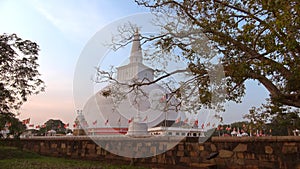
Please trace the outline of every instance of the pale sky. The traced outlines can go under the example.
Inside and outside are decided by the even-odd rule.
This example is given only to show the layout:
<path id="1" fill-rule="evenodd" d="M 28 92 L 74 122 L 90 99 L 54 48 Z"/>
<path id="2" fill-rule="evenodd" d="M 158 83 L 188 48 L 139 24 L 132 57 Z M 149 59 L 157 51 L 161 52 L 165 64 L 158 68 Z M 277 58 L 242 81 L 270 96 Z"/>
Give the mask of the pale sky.
<path id="1" fill-rule="evenodd" d="M 46 91 L 38 95 L 30 96 L 28 101 L 22 106 L 21 111 L 20 119 L 31 118 L 31 124 L 39 125 L 44 123 L 49 119 L 60 119 L 65 123 L 73 124 L 76 116 L 76 110 L 80 108 L 74 106 L 73 91 L 73 77 L 76 64 L 81 52 L 85 45 L 94 34 L 102 28 L 116 20 L 131 15 L 148 11 L 146 9 L 138 6 L 131 0 L 63 0 L 45 0 L 41 1 L 35 0 L 0 0 L 0 18 L 1 24 L 0 29 L 0 33 L 16 33 L 19 37 L 33 41 L 38 43 L 41 50 L 39 54 L 39 70 L 46 85 Z M 229 104 L 226 106 L 227 110 L 224 115 L 224 122 L 231 122 L 241 120 L 243 115 L 254 105 L 258 105 L 263 102 L 268 94 L 262 86 L 258 86 L 255 82 L 247 83 L 247 94 L 242 104 Z"/>

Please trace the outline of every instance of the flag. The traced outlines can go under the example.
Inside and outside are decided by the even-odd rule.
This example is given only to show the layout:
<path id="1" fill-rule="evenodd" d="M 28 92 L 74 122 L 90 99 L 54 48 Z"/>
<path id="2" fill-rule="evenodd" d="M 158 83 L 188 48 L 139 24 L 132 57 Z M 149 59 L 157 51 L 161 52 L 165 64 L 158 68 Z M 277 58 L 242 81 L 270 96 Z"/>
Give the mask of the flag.
<path id="1" fill-rule="evenodd" d="M 34 124 L 30 124 L 29 127 L 34 127 Z"/>
<path id="2" fill-rule="evenodd" d="M 30 122 L 30 118 L 24 120 L 23 119 L 22 124 L 29 124 Z"/>
<path id="3" fill-rule="evenodd" d="M 169 94 L 165 94 L 161 97 L 160 102 L 163 103 L 161 102 L 166 102 L 169 98 Z"/>
<path id="4" fill-rule="evenodd" d="M 177 118 L 179 119 L 176 119 L 175 123 L 179 123 L 181 121 L 181 117 Z"/>
<path id="5" fill-rule="evenodd" d="M 11 122 L 6 122 L 5 127 L 10 127 L 11 126 Z"/>
<path id="6" fill-rule="evenodd" d="M 75 124 L 74 122 L 73 127 L 76 128 L 77 126 L 76 122 Z"/>
<path id="7" fill-rule="evenodd" d="M 143 121 L 144 123 L 148 118 L 148 116 L 146 116 Z"/>
<path id="8" fill-rule="evenodd" d="M 210 122 L 208 122 L 206 126 L 207 127 L 211 126 L 210 125 Z"/>
<path id="9" fill-rule="evenodd" d="M 64 129 L 65 128 L 69 127 L 69 123 L 68 123 L 64 125 Z"/>
<path id="10" fill-rule="evenodd" d="M 194 125 L 198 126 L 198 120 L 197 118 L 194 122 Z"/>
<path id="11" fill-rule="evenodd" d="M 132 118 L 128 120 L 128 123 L 130 123 L 134 120 L 133 116 Z"/>
<path id="12" fill-rule="evenodd" d="M 40 125 L 38 125 L 37 124 L 36 129 L 40 128 Z"/>
<path id="13" fill-rule="evenodd" d="M 97 120 L 96 119 L 95 121 L 91 123 L 94 125 L 98 124 L 97 123 Z"/>
<path id="14" fill-rule="evenodd" d="M 107 119 L 105 123 L 105 125 L 107 125 L 109 120 Z"/>
<path id="15" fill-rule="evenodd" d="M 186 118 L 183 122 L 186 124 L 187 122 L 188 124 L 188 118 Z"/>
<path id="16" fill-rule="evenodd" d="M 204 123 L 202 123 L 201 128 L 204 129 L 204 125 L 205 127 Z"/>
<path id="17" fill-rule="evenodd" d="M 226 128 L 227 131 L 230 131 L 231 129 L 228 125 Z"/>

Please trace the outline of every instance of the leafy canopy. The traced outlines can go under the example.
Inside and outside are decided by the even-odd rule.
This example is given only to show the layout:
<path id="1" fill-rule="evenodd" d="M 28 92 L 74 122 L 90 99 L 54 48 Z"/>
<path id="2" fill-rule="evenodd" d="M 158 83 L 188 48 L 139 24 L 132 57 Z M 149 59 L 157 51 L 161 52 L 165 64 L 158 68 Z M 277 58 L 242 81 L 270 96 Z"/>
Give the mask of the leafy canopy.
<path id="1" fill-rule="evenodd" d="M 23 102 L 27 101 L 27 97 L 32 94 L 36 94 L 44 90 L 44 83 L 40 78 L 40 74 L 37 69 L 38 69 L 39 64 L 37 63 L 38 57 L 39 46 L 35 43 L 28 40 L 23 40 L 15 34 L 8 35 L 4 34 L 0 36 L 0 113 L 10 113 L 15 110 L 19 109 Z"/>
<path id="2" fill-rule="evenodd" d="M 206 67 L 201 64 L 201 59 L 195 58 L 197 50 L 192 50 L 191 44 L 195 40 L 191 37 L 192 31 L 196 29 L 201 31 L 208 37 L 210 44 L 215 46 L 222 55 L 221 60 L 227 81 L 226 85 L 227 93 L 226 99 L 239 102 L 245 91 L 244 82 L 249 79 L 259 81 L 269 92 L 272 103 L 278 103 L 289 106 L 300 107 L 300 25 L 300 2 L 297 0 L 287 0 L 283 1 L 275 0 L 233 0 L 231 1 L 219 0 L 134 0 L 139 5 L 149 8 L 153 11 L 170 17 L 175 17 L 181 22 L 174 22 L 174 19 L 166 20 L 162 27 L 167 33 L 159 36 L 159 41 L 156 45 L 163 48 L 181 50 L 191 62 L 192 70 L 197 74 L 205 74 Z M 174 30 L 186 31 L 191 34 L 181 34 L 178 36 Z M 209 91 L 199 83 L 199 87 L 204 93 Z M 178 27 L 179 23 L 186 26 Z M 200 81 L 207 80 L 202 78 Z"/>

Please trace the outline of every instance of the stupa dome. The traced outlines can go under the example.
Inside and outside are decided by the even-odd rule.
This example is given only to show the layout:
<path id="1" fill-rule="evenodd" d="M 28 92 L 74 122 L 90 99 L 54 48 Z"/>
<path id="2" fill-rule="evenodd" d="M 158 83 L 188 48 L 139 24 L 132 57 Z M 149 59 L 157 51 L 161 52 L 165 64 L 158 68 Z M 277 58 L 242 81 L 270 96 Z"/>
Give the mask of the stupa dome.
<path id="1" fill-rule="evenodd" d="M 110 84 L 96 93 L 88 100 L 83 109 L 84 116 L 91 128 L 128 128 L 130 122 L 138 115 L 139 121 L 136 122 L 146 123 L 147 127 L 152 127 L 157 125 L 163 121 L 174 121 L 179 116 L 174 105 L 179 105 L 175 98 L 168 98 L 167 94 L 168 92 L 161 86 L 155 83 L 151 83 L 148 85 L 144 85 L 132 87 L 127 84 L 134 84 L 137 82 L 152 82 L 154 78 L 154 70 L 151 68 L 143 64 L 143 59 L 140 41 L 140 35 L 137 29 L 133 37 L 132 47 L 129 59 L 130 59 L 130 63 L 117 68 L 117 81 L 120 83 Z"/>
<path id="2" fill-rule="evenodd" d="M 140 119 L 141 117 L 141 122 L 146 123 L 148 127 L 152 127 L 157 125 L 164 120 L 175 121 L 178 116 L 178 112 L 176 112 L 174 105 L 171 105 L 171 103 L 175 103 L 176 99 L 172 98 L 167 102 L 165 91 L 162 87 L 154 83 L 153 84 L 141 87 L 139 94 L 143 93 L 142 95 L 136 96 L 134 92 L 128 94 L 124 96 L 126 92 L 130 88 L 123 87 L 123 93 L 118 93 L 118 91 L 113 91 L 112 85 L 106 87 L 99 91 L 93 96 L 88 100 L 83 109 L 84 115 L 90 126 L 94 126 L 91 124 L 96 121 L 97 121 L 96 127 L 128 127 L 131 120 L 139 113 Z"/>

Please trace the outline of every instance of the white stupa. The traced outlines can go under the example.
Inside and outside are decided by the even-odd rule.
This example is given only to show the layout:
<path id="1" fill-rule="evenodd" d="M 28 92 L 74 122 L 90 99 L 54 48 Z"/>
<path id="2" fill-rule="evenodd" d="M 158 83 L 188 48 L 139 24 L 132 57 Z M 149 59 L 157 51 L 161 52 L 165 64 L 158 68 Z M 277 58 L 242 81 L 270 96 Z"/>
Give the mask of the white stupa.
<path id="1" fill-rule="evenodd" d="M 121 133 L 131 136 L 139 135 L 137 136 L 147 135 L 147 128 L 156 126 L 164 121 L 175 121 L 178 116 L 178 112 L 173 109 L 165 109 L 166 104 L 161 98 L 165 97 L 166 90 L 157 84 L 154 83 L 149 85 L 140 86 L 136 92 L 127 93 L 128 90 L 132 89 L 125 85 L 116 87 L 115 85 L 109 85 L 98 92 L 88 100 L 83 109 L 84 116 L 88 122 L 91 129 L 95 134 L 117 134 Z M 138 82 L 151 82 L 154 78 L 154 70 L 143 64 L 143 58 L 140 40 L 140 35 L 137 29 L 134 35 L 130 56 L 130 62 L 127 64 L 117 68 L 117 82 L 131 84 Z"/>

